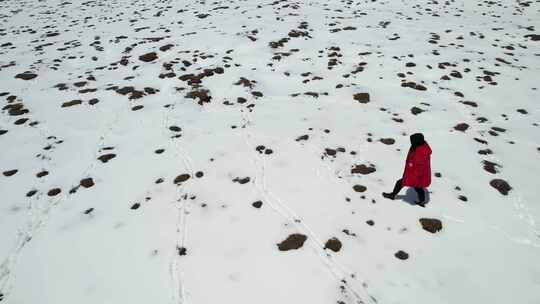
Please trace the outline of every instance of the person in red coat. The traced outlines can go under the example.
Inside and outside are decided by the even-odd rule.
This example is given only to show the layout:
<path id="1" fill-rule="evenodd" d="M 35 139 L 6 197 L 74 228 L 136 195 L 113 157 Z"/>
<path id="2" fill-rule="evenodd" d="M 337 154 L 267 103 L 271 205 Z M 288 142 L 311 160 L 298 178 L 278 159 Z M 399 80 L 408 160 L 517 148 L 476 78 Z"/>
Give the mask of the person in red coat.
<path id="1" fill-rule="evenodd" d="M 430 185 L 431 179 L 430 156 L 432 152 L 430 147 L 424 139 L 423 133 L 415 133 L 410 136 L 411 146 L 407 155 L 403 176 L 396 182 L 392 193 L 384 193 L 382 194 L 385 198 L 394 199 L 401 189 L 405 186 L 414 188 L 418 195 L 418 201 L 415 203 L 425 208 L 425 194 L 424 189 Z"/>

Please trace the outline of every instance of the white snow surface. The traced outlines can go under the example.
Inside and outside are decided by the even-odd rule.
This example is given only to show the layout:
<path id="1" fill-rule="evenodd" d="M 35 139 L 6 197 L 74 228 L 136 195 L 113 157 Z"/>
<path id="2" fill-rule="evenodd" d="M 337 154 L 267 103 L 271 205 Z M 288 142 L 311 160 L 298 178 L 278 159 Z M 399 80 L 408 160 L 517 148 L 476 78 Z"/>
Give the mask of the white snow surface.
<path id="1" fill-rule="evenodd" d="M 0 304 L 147 303 L 193 304 L 238 303 L 509 303 L 540 304 L 540 129 L 540 1 L 465 1 L 380 1 L 257 1 L 55 0 L 27 1 L 1 0 L 0 11 Z M 425 209 L 414 204 L 416 193 L 406 187 L 394 201 L 381 197 L 401 176 L 411 133 L 423 132 L 432 149 L 432 180 Z M 303 234 L 307 240 L 298 248 L 281 252 L 277 246 L 291 234 Z M 443 229 L 432 234 L 421 227 L 420 218 L 440 219 Z M 490 181 L 505 180 L 512 190 L 499 192 Z M 368 174 L 353 173 L 351 169 L 360 164 L 376 169 Z M 324 247 L 334 237 L 343 245 L 337 252 Z M 404 261 L 394 256 L 400 250 L 410 255 Z M 369 93 L 369 103 L 360 98 L 359 93 Z M 116 156 L 106 162 L 99 159 L 108 154 Z"/>

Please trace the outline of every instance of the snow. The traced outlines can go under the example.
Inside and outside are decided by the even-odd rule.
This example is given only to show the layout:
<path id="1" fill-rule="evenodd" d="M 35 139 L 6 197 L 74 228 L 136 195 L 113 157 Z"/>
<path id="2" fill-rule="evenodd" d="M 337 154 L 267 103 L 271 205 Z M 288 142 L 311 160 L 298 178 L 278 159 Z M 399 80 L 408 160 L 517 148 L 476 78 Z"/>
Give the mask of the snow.
<path id="1" fill-rule="evenodd" d="M 540 212 L 538 183 L 540 147 L 538 85 L 540 66 L 540 3 L 527 1 L 275 1 L 180 2 L 168 1 L 43 1 L 0 1 L 0 264 L 0 303 L 199 303 L 540 303 Z M 394 202 L 381 197 L 401 175 L 411 133 L 422 132 L 432 149 L 432 180 L 425 209 L 414 204 L 416 193 L 406 187 Z M 277 245 L 293 234 L 306 235 L 306 241 L 298 248 L 281 252 Z M 444 228 L 434 234 L 422 229 L 419 218 L 439 218 Z M 506 195 L 489 185 L 494 178 L 507 181 L 511 189 Z M 363 175 L 350 172 L 354 165 L 373 165 L 376 171 Z M 324 247 L 334 237 L 343 245 L 337 253 Z M 356 93 L 369 93 L 369 103 L 353 99 Z M 158 58 L 147 63 L 139 57 L 154 51 Z M 483 160 L 495 163 L 495 173 L 483 169 Z M 410 255 L 404 261 L 394 256 L 400 249 Z M 187 181 L 173 182 L 180 174 L 189 174 Z M 463 132 L 453 128 L 462 122 L 469 126 Z M 355 192 L 354 185 L 366 186 L 365 192 Z M 107 162 L 99 158 L 114 153 Z M 413 106 L 424 111 L 413 115 Z M 79 99 L 70 107 L 62 104 Z M 80 184 L 87 177 L 93 184 Z M 392 138 L 391 145 L 379 141 Z"/>

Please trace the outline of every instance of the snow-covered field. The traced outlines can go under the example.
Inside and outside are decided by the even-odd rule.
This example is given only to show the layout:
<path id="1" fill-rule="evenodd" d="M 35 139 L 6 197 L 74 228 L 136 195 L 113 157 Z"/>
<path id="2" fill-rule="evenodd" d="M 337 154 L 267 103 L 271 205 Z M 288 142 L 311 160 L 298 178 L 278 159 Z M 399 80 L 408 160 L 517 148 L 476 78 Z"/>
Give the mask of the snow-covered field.
<path id="1" fill-rule="evenodd" d="M 28 1 L 0 0 L 0 302 L 13 304 L 128 303 L 214 304 L 219 303 L 453 303 L 540 303 L 540 93 L 540 1 L 434 1 L 188 1 L 154 0 L 62 1 L 54 0 Z M 394 202 L 381 197 L 401 175 L 411 133 L 423 132 L 432 149 L 433 179 L 425 209 L 415 205 L 415 190 L 405 188 Z M 427 230 L 440 221 L 443 230 L 431 232 Z"/>

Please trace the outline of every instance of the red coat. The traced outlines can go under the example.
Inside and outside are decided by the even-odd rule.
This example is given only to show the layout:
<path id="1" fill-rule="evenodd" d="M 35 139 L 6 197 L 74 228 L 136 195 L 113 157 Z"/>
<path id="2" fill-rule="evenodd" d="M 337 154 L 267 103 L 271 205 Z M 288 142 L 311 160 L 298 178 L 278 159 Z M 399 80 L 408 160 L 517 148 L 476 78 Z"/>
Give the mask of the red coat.
<path id="1" fill-rule="evenodd" d="M 430 156 L 432 152 L 428 144 L 426 143 L 418 147 L 412 152 L 408 153 L 403 174 L 402 181 L 403 186 L 424 188 L 429 186 L 431 182 Z"/>

